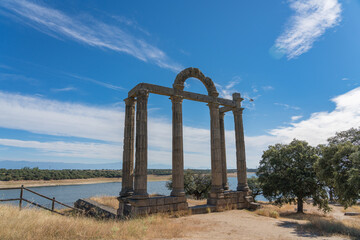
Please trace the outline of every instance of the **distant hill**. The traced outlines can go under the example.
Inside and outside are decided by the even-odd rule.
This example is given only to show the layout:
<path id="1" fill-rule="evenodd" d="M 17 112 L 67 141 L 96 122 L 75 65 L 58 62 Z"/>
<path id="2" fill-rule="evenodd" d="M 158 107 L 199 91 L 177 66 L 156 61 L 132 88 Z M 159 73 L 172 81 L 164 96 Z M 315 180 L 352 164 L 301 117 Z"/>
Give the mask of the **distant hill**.
<path id="1" fill-rule="evenodd" d="M 11 169 L 20 169 L 26 167 L 33 168 L 37 167 L 40 169 L 50 169 L 54 170 L 71 169 L 87 169 L 91 170 L 104 169 L 108 169 L 115 170 L 122 169 L 122 162 L 116 163 L 91 164 L 81 163 L 75 163 L 53 162 L 41 162 L 21 161 L 0 161 L 0 168 Z M 172 165 L 158 164 L 149 164 L 149 169 L 170 169 Z"/>
<path id="2" fill-rule="evenodd" d="M 42 162 L 20 161 L 0 161 L 0 168 L 11 169 L 20 169 L 26 167 L 34 168 L 37 167 L 40 169 L 51 169 L 55 170 L 68 169 L 88 169 L 92 170 L 101 169 L 121 169 L 122 167 L 122 162 L 116 163 L 92 164 L 75 163 L 53 162 Z"/>

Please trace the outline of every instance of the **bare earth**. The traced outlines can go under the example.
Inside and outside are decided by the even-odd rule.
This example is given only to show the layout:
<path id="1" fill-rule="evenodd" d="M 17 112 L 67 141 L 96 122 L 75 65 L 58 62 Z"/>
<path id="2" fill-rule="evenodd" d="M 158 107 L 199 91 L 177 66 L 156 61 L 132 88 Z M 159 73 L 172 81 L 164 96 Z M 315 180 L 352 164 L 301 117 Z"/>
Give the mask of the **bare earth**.
<path id="1" fill-rule="evenodd" d="M 245 240 L 249 239 L 253 240 L 257 239 L 261 240 L 310 239 L 329 239 L 333 240 L 348 239 L 350 238 L 339 236 L 331 236 L 327 237 L 323 236 L 317 236 L 310 233 L 298 230 L 297 226 L 303 221 L 284 218 L 280 218 L 276 219 L 257 215 L 255 213 L 244 210 L 233 210 L 224 212 L 207 214 L 193 215 L 173 220 L 179 222 L 179 224 L 194 226 L 192 231 L 187 233 L 184 238 L 178 238 L 178 240 L 183 239 L 202 239 L 214 239 L 223 240 L 227 239 L 231 240 L 238 239 Z"/>
<path id="2" fill-rule="evenodd" d="M 91 178 L 87 179 L 75 179 L 53 180 L 31 180 L 9 181 L 0 181 L 0 188 L 7 188 L 20 187 L 22 184 L 26 187 L 47 186 L 71 185 L 92 184 L 98 183 L 115 182 L 122 182 L 121 178 Z M 148 181 L 167 181 L 171 178 L 170 177 L 169 175 L 161 175 L 163 176 L 156 175 L 148 175 Z"/>

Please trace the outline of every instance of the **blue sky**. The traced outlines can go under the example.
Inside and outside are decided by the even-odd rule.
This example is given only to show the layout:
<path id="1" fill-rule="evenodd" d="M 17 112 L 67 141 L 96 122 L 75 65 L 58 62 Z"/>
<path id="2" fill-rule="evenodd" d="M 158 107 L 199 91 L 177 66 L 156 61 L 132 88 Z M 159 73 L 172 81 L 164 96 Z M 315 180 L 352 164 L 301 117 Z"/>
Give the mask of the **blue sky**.
<path id="1" fill-rule="evenodd" d="M 240 92 L 243 97 L 247 160 L 248 167 L 256 167 L 264 150 L 271 144 L 281 142 L 286 143 L 295 138 L 306 140 L 313 145 L 323 143 L 336 132 L 360 126 L 360 27 L 360 0 L 242 1 L 228 1 L 224 4 L 218 1 L 102 1 L 98 0 L 80 1 L 43 1 L 1 0 L 0 5 L 0 126 L 0 160 L 14 160 L 89 163 L 101 163 L 120 162 L 122 157 L 124 106 L 123 99 L 127 97 L 127 92 L 140 82 L 146 82 L 171 87 L 178 72 L 187 67 L 197 67 L 215 82 L 221 97 L 229 98 L 233 92 Z M 209 117 L 208 107 L 203 103 L 183 101 L 185 167 L 210 168 Z M 149 166 L 159 164 L 171 167 L 171 103 L 167 97 L 151 95 L 149 99 Z M 228 167 L 235 168 L 235 146 L 233 117 L 229 112 L 225 119 Z M 206 94 L 206 90 L 199 80 L 187 79 L 186 90 Z"/>

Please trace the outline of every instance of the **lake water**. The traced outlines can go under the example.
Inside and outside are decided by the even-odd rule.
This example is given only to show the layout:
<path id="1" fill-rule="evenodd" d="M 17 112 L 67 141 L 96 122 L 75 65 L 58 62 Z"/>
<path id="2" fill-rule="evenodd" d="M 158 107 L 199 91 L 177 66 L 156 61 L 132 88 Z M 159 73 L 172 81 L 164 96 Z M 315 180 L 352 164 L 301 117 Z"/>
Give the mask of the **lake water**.
<path id="1" fill-rule="evenodd" d="M 59 201 L 68 205 L 73 206 L 75 201 L 81 198 L 88 198 L 94 196 L 118 196 L 121 189 L 121 182 L 114 182 L 112 183 L 101 183 L 93 184 L 73 185 L 55 186 L 33 187 L 28 188 L 36 192 L 44 195 L 51 198 L 54 197 Z M 160 181 L 156 182 L 148 182 L 148 193 L 150 194 L 155 193 L 165 195 L 169 195 L 170 191 L 165 187 L 166 181 Z M 51 201 L 40 197 L 34 194 L 27 191 L 24 191 L 23 197 L 28 200 L 35 202 L 47 207 L 51 207 Z M 0 199 L 19 198 L 20 190 L 5 190 L 0 192 Z M 237 184 L 237 177 L 230 177 L 228 178 L 230 189 L 235 191 Z M 257 196 L 257 200 L 266 201 L 266 199 L 262 196 Z M 18 206 L 18 201 L 14 201 L 12 202 L 7 202 Z M 62 208 L 61 205 L 56 204 L 55 208 Z M 254 173 L 249 173 L 248 177 L 254 176 Z"/>

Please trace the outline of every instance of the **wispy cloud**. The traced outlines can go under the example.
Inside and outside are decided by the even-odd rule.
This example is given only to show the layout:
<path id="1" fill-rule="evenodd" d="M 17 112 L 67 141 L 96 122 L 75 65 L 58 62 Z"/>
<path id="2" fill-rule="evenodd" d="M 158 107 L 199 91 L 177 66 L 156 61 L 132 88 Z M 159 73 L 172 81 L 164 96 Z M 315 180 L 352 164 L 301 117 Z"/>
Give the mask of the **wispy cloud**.
<path id="1" fill-rule="evenodd" d="M 4 0 L 0 2 L 0 13 L 12 17 L 17 20 L 53 37 L 60 38 L 66 38 L 91 46 L 128 54 L 142 61 L 152 63 L 164 68 L 176 71 L 180 71 L 183 67 L 170 59 L 165 52 L 142 39 L 135 37 L 124 30 L 114 25 L 110 25 L 88 16 L 84 18 L 70 16 L 65 13 L 47 6 L 24 0 Z"/>
<path id="2" fill-rule="evenodd" d="M 101 81 L 93 79 L 93 78 L 86 77 L 75 74 L 69 73 L 63 73 L 64 75 L 80 80 L 91 82 L 98 85 L 114 90 L 118 91 L 122 91 L 125 89 L 122 87 L 118 86 Z"/>
<path id="3" fill-rule="evenodd" d="M 63 92 L 76 91 L 77 89 L 73 87 L 64 87 L 66 88 L 52 89 L 51 90 L 51 91 L 56 92 Z"/>
<path id="4" fill-rule="evenodd" d="M 274 87 L 270 86 L 264 86 L 261 88 L 265 91 L 269 91 L 274 90 Z"/>
<path id="5" fill-rule="evenodd" d="M 345 77 L 340 80 L 346 81 L 350 79 Z"/>
<path id="6" fill-rule="evenodd" d="M 136 20 L 127 18 L 123 16 L 112 15 L 111 17 L 119 22 L 131 27 L 149 36 L 151 35 L 150 33 L 139 25 Z"/>
<path id="7" fill-rule="evenodd" d="M 232 93 L 236 92 L 237 91 L 233 88 L 241 81 L 241 78 L 237 76 L 236 76 L 229 82 L 224 86 L 223 86 L 219 84 L 215 83 L 216 87 L 218 88 L 220 97 L 228 99 L 232 99 Z"/>
<path id="8" fill-rule="evenodd" d="M 284 108 L 286 110 L 291 109 L 296 110 L 300 110 L 300 107 L 294 106 L 288 105 L 290 104 L 278 103 L 274 103 L 274 105 L 280 106 Z"/>
<path id="9" fill-rule="evenodd" d="M 38 80 L 30 77 L 19 74 L 9 73 L 0 73 L 0 81 L 5 81 L 3 80 L 10 81 L 22 81 L 27 82 L 33 84 L 38 84 L 39 82 Z"/>
<path id="10" fill-rule="evenodd" d="M 327 31 L 326 30 L 335 26 L 341 21 L 341 4 L 336 0 L 289 0 L 290 8 L 296 12 L 290 19 L 285 30 L 275 41 L 275 48 L 278 54 L 286 54 L 287 58 L 290 59 L 294 58 L 306 52 L 313 47 L 314 42 Z"/>
<path id="11" fill-rule="evenodd" d="M 0 64 L 0 68 L 10 70 L 14 69 L 9 66 L 2 64 Z"/>

